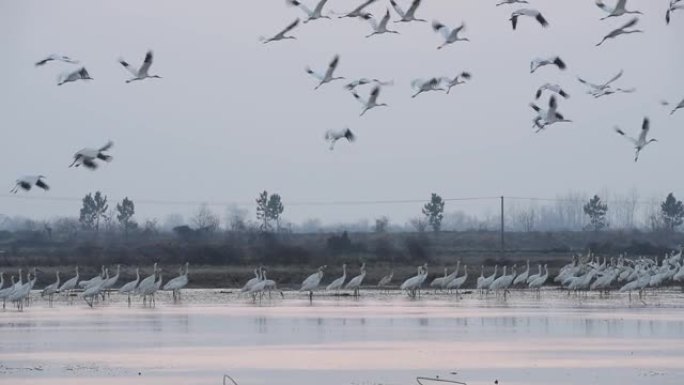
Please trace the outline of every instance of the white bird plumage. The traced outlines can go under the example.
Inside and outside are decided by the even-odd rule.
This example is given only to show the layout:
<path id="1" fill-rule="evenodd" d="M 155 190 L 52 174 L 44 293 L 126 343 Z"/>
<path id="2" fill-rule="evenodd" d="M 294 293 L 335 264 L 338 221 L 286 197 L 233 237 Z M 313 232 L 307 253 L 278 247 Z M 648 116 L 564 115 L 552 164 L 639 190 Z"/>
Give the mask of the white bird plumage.
<path id="1" fill-rule="evenodd" d="M 325 6 L 328 0 L 319 0 L 315 8 L 312 10 L 305 5 L 301 2 L 297 0 L 286 0 L 287 5 L 295 6 L 299 7 L 308 17 L 308 18 L 304 20 L 304 24 L 314 20 L 325 18 L 326 20 L 331 18 L 322 14 L 324 6 Z"/>
<path id="2" fill-rule="evenodd" d="M 620 27 L 609 32 L 600 42 L 595 45 L 600 46 L 609 39 L 613 39 L 621 35 L 636 33 L 643 33 L 643 30 L 635 29 L 630 30 L 628 29 L 636 25 L 639 21 L 638 17 L 635 17 Z"/>
<path id="3" fill-rule="evenodd" d="M 567 67 L 564 61 L 558 56 L 552 56 L 554 57 L 542 58 L 535 58 L 531 61 L 530 66 L 530 73 L 534 73 L 538 69 L 544 66 L 550 65 L 554 65 L 561 70 L 565 70 Z"/>
<path id="4" fill-rule="evenodd" d="M 596 6 L 609 14 L 601 19 L 602 20 L 612 17 L 618 17 L 627 14 L 643 14 L 639 11 L 630 11 L 626 9 L 626 4 L 627 0 L 618 0 L 614 7 L 607 6 L 602 0 L 595 0 Z"/>
<path id="5" fill-rule="evenodd" d="M 390 3 L 401 19 L 394 22 L 410 22 L 412 21 L 427 22 L 427 20 L 416 18 L 415 15 L 417 9 L 421 2 L 421 0 L 413 0 L 409 8 L 404 12 L 402 8 L 398 4 L 395 0 L 390 0 Z"/>
<path id="6" fill-rule="evenodd" d="M 645 117 L 642 122 L 642 126 L 640 134 L 638 138 L 634 138 L 629 136 L 617 126 L 615 127 L 615 131 L 633 143 L 635 150 L 635 162 L 637 162 L 639 157 L 640 152 L 649 144 L 653 142 L 657 142 L 657 139 L 653 139 L 647 140 L 647 136 L 650 129 L 650 121 L 648 117 Z"/>
<path id="7" fill-rule="evenodd" d="M 328 65 L 325 73 L 323 74 L 316 72 L 309 67 L 305 67 L 305 72 L 310 75 L 318 79 L 319 81 L 318 85 L 314 88 L 315 90 L 327 83 L 331 82 L 335 80 L 341 80 L 345 77 L 334 77 L 333 75 L 339 63 L 339 55 L 335 55 Z"/>
<path id="8" fill-rule="evenodd" d="M 74 159 L 72 163 L 69 167 L 78 167 L 82 165 L 92 170 L 96 169 L 98 166 L 96 162 L 97 159 L 108 162 L 112 161 L 112 156 L 105 154 L 114 144 L 112 141 L 108 141 L 105 145 L 97 149 L 91 148 L 84 148 L 80 150 L 74 154 Z"/>
<path id="9" fill-rule="evenodd" d="M 549 24 L 542 14 L 538 10 L 526 8 L 522 8 L 515 11 L 511 14 L 510 21 L 511 21 L 513 30 L 516 30 L 519 16 L 533 17 L 543 28 L 546 28 Z"/>
<path id="10" fill-rule="evenodd" d="M 134 68 L 127 62 L 123 58 L 119 59 L 119 63 L 127 70 L 133 75 L 133 78 L 126 80 L 126 84 L 127 83 L 148 78 L 162 78 L 158 75 L 149 75 L 149 69 L 153 62 L 153 51 L 149 49 L 146 53 L 143 63 L 138 69 Z"/>
<path id="11" fill-rule="evenodd" d="M 376 103 L 380 92 L 381 86 L 375 86 L 372 90 L 369 96 L 368 101 L 362 98 L 355 92 L 352 93 L 355 99 L 362 103 L 364 107 L 360 115 L 362 116 L 369 110 L 374 108 L 383 106 L 387 107 L 388 105 L 384 103 Z"/>
<path id="12" fill-rule="evenodd" d="M 432 29 L 436 32 L 441 33 L 444 39 L 444 43 L 437 47 L 437 49 L 441 49 L 446 46 L 454 43 L 460 41 L 465 41 L 469 42 L 470 40 L 466 38 L 461 37 L 458 35 L 465 31 L 465 23 L 461 23 L 461 25 L 453 29 L 451 29 L 445 25 L 436 20 L 432 21 Z"/>
<path id="13" fill-rule="evenodd" d="M 282 30 L 275 35 L 269 38 L 259 37 L 263 44 L 264 44 L 276 41 L 291 39 L 296 40 L 296 37 L 292 36 L 287 36 L 286 34 L 295 28 L 299 24 L 300 20 L 299 17 L 289 24 Z"/>
<path id="14" fill-rule="evenodd" d="M 379 23 L 375 20 L 371 14 L 367 14 L 361 17 L 366 20 L 370 23 L 373 30 L 372 34 L 366 35 L 366 38 L 376 35 L 388 33 L 399 34 L 399 31 L 389 30 L 387 27 L 390 20 L 390 12 L 388 8 L 385 14 Z"/>
<path id="15" fill-rule="evenodd" d="M 63 73 L 58 77 L 58 87 L 66 83 L 73 82 L 80 80 L 94 80 L 89 74 L 85 67 L 82 67 L 74 71 Z"/>

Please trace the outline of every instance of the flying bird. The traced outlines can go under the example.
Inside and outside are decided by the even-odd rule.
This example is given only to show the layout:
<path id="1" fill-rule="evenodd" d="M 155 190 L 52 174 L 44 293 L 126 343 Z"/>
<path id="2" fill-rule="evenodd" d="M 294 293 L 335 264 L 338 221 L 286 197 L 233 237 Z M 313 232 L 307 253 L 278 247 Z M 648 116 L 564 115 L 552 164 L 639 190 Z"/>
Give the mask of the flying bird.
<path id="1" fill-rule="evenodd" d="M 639 19 L 635 17 L 625 24 L 619 28 L 613 30 L 603 38 L 600 42 L 595 45 L 598 46 L 602 45 L 606 40 L 615 38 L 621 35 L 635 33 L 643 33 L 644 31 L 637 29 L 627 30 L 634 26 L 638 23 Z"/>
<path id="2" fill-rule="evenodd" d="M 361 78 L 356 80 L 355 80 L 345 85 L 345 89 L 352 91 L 358 87 L 364 85 L 373 83 L 377 84 L 381 86 L 390 86 L 394 84 L 394 82 L 392 81 L 383 81 L 376 79 Z"/>
<path id="3" fill-rule="evenodd" d="M 387 107 L 388 105 L 384 103 L 377 103 L 377 99 L 379 95 L 381 86 L 375 86 L 372 90 L 370 94 L 368 101 L 363 99 L 355 92 L 353 92 L 353 96 L 360 102 L 364 105 L 364 108 L 360 115 L 362 116 L 369 110 L 373 108 L 383 106 Z"/>
<path id="4" fill-rule="evenodd" d="M 598 92 L 602 91 L 610 86 L 614 82 L 621 78 L 624 72 L 625 71 L 621 70 L 619 72 L 606 82 L 601 84 L 595 84 L 587 81 L 580 77 L 578 77 L 578 81 L 589 88 L 591 89 L 586 92 L 589 94 L 594 94 Z"/>
<path id="5" fill-rule="evenodd" d="M 334 147 L 337 141 L 344 138 L 350 143 L 355 141 L 355 136 L 349 128 L 345 128 L 344 130 L 328 130 L 325 134 L 325 138 L 330 144 L 330 150 L 334 150 Z"/>
<path id="6" fill-rule="evenodd" d="M 24 176 L 16 180 L 16 184 L 14 188 L 9 192 L 13 193 L 17 193 L 20 188 L 26 191 L 30 191 L 34 185 L 46 191 L 49 191 L 49 186 L 44 182 L 45 176 L 41 175 L 37 175 L 33 176 Z"/>
<path id="7" fill-rule="evenodd" d="M 557 112 L 557 102 L 555 96 L 551 96 L 548 109 L 546 110 L 539 107 L 533 103 L 530 103 L 530 107 L 537 112 L 537 116 L 533 121 L 533 127 L 537 127 L 537 133 L 545 129 L 549 125 L 556 123 L 563 122 L 573 122 L 570 120 L 565 119 L 563 115 Z"/>
<path id="8" fill-rule="evenodd" d="M 42 66 L 47 63 L 51 61 L 61 61 L 67 63 L 73 64 L 77 64 L 80 62 L 79 61 L 72 59 L 67 56 L 54 54 L 51 54 L 45 58 L 35 63 L 35 66 Z"/>
<path id="9" fill-rule="evenodd" d="M 547 58 L 535 58 L 531 61 L 530 68 L 530 72 L 533 73 L 541 67 L 549 65 L 553 65 L 557 66 L 561 70 L 565 70 L 567 67 L 563 60 L 557 56 Z"/>
<path id="10" fill-rule="evenodd" d="M 452 30 L 443 24 L 435 20 L 432 24 L 432 27 L 435 32 L 441 33 L 445 40 L 443 44 L 437 47 L 437 49 L 441 49 L 447 45 L 454 43 L 458 41 L 469 41 L 469 39 L 459 37 L 459 33 L 463 32 L 465 29 L 465 24 L 463 23 L 458 27 Z"/>
<path id="11" fill-rule="evenodd" d="M 339 55 L 335 55 L 329 64 L 325 74 L 321 74 L 314 71 L 310 68 L 306 67 L 305 71 L 309 74 L 318 79 L 319 81 L 318 85 L 313 89 L 317 89 L 324 84 L 328 83 L 335 80 L 341 80 L 345 78 L 341 77 L 333 77 L 333 74 L 339 62 Z"/>
<path id="12" fill-rule="evenodd" d="M 150 50 L 148 50 L 145 56 L 143 63 L 139 69 L 135 69 L 124 60 L 119 58 L 119 63 L 133 75 L 133 78 L 126 80 L 126 83 L 129 83 L 133 81 L 146 79 L 147 78 L 161 78 L 161 76 L 155 75 L 149 75 L 148 71 L 153 61 L 153 52 Z"/>
<path id="13" fill-rule="evenodd" d="M 670 115 L 672 115 L 679 109 L 680 109 L 684 108 L 684 99 L 682 99 L 674 108 L 671 112 Z M 669 106 L 670 104 L 670 103 L 666 101 L 662 101 L 661 104 L 664 106 Z"/>
<path id="14" fill-rule="evenodd" d="M 622 89 L 624 88 L 616 88 L 608 87 L 600 91 L 591 94 L 595 97 L 593 98 L 598 98 L 609 95 L 619 93 L 632 93 L 636 91 L 636 88 Z"/>
<path id="15" fill-rule="evenodd" d="M 679 0 L 672 0 L 666 12 L 666 24 L 669 24 L 671 20 L 671 14 L 676 11 L 684 9 L 684 3 Z"/>
<path id="16" fill-rule="evenodd" d="M 409 22 L 413 21 L 428 22 L 423 19 L 419 19 L 415 17 L 415 13 L 417 9 L 421 2 L 421 0 L 413 0 L 411 5 L 405 13 L 400 6 L 399 6 L 395 0 L 390 0 L 391 5 L 400 17 L 400 20 L 394 22 Z"/>
<path id="17" fill-rule="evenodd" d="M 74 159 L 72 163 L 69 167 L 77 167 L 83 165 L 87 168 L 93 170 L 97 168 L 98 166 L 96 162 L 95 163 L 96 159 L 102 160 L 108 162 L 112 160 L 111 156 L 104 153 L 107 151 L 113 146 L 113 142 L 109 140 L 109 142 L 99 149 L 87 148 L 82 149 L 74 154 Z"/>
<path id="18" fill-rule="evenodd" d="M 387 29 L 387 26 L 390 19 L 390 13 L 388 8 L 385 14 L 379 23 L 369 14 L 361 17 L 369 21 L 373 29 L 372 33 L 366 36 L 366 38 L 376 35 L 387 33 L 399 34 L 399 32 Z"/>
<path id="19" fill-rule="evenodd" d="M 81 68 L 75 71 L 69 73 L 65 73 L 61 75 L 58 79 L 58 86 L 62 85 L 69 82 L 73 82 L 79 80 L 92 80 L 94 79 L 90 76 L 85 67 L 81 67 Z"/>
<path id="20" fill-rule="evenodd" d="M 416 91 L 416 93 L 412 95 L 412 99 L 416 97 L 420 94 L 425 92 L 434 91 L 448 91 L 441 87 L 442 81 L 438 78 L 434 77 L 426 80 L 422 79 L 417 79 L 412 81 L 411 85 Z"/>
<path id="21" fill-rule="evenodd" d="M 559 84 L 546 83 L 541 86 L 538 89 L 535 96 L 535 99 L 539 99 L 544 91 L 548 91 L 559 95 L 566 99 L 570 97 L 568 93 L 563 90 Z"/>
<path id="22" fill-rule="evenodd" d="M 638 139 L 636 139 L 626 135 L 620 128 L 616 126 L 615 129 L 616 132 L 632 142 L 636 151 L 635 154 L 635 162 L 637 162 L 639 157 L 640 151 L 645 147 L 652 142 L 658 142 L 654 139 L 647 140 L 647 136 L 650 129 L 650 122 L 647 116 L 643 119 L 641 132 Z"/>
<path id="23" fill-rule="evenodd" d="M 272 37 L 267 39 L 262 37 L 260 37 L 260 39 L 264 44 L 269 43 L 275 41 L 277 41 L 289 39 L 296 39 L 296 37 L 292 36 L 286 36 L 286 33 L 290 32 L 293 29 L 299 24 L 300 20 L 298 17 L 296 20 L 295 20 L 287 26 L 281 31 Z"/>
<path id="24" fill-rule="evenodd" d="M 304 23 L 315 20 L 323 18 L 330 19 L 330 17 L 322 15 L 323 8 L 328 0 L 321 0 L 317 3 L 316 7 L 312 10 L 304 4 L 297 0 L 286 0 L 286 3 L 290 5 L 299 7 L 303 11 L 307 14 L 308 18 L 304 20 Z"/>
<path id="25" fill-rule="evenodd" d="M 456 75 L 453 79 L 448 77 L 442 77 L 441 79 L 445 84 L 446 82 L 447 88 L 446 92 L 448 95 L 451 89 L 451 88 L 457 85 L 466 83 L 467 81 L 471 79 L 471 74 L 468 72 L 461 72 L 460 74 Z"/>
<path id="26" fill-rule="evenodd" d="M 611 17 L 618 17 L 627 14 L 643 14 L 639 11 L 630 11 L 626 9 L 626 4 L 627 0 L 617 0 L 615 7 L 610 7 L 604 4 L 602 0 L 596 0 L 595 2 L 598 7 L 608 13 L 608 15 L 600 19 L 604 20 Z"/>
<path id="27" fill-rule="evenodd" d="M 497 7 L 502 5 L 517 4 L 528 4 L 528 1 L 522 0 L 504 0 L 496 4 Z"/>
<path id="28" fill-rule="evenodd" d="M 518 17 L 523 16 L 531 17 L 535 18 L 540 25 L 544 28 L 548 26 L 548 22 L 538 10 L 532 9 L 528 9 L 524 8 L 515 11 L 511 14 L 510 21 L 511 21 L 513 30 L 517 30 L 516 29 L 518 21 Z"/>
<path id="29" fill-rule="evenodd" d="M 351 18 L 362 17 L 365 15 L 370 15 L 370 13 L 366 12 L 364 12 L 365 7 L 366 8 L 377 0 L 366 0 L 365 2 L 358 6 L 358 7 L 347 13 L 338 17 L 339 18 L 347 18 L 347 17 Z"/>

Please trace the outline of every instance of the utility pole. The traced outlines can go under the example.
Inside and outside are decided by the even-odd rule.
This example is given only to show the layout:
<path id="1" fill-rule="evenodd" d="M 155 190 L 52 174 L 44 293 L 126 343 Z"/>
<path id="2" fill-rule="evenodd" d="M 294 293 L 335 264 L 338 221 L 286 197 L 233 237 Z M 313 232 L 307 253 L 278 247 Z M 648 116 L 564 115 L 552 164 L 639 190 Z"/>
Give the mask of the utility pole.
<path id="1" fill-rule="evenodd" d="M 504 227 L 505 222 L 504 221 L 504 196 L 500 196 L 501 208 L 501 212 L 500 216 L 501 226 L 500 232 L 501 240 L 500 238 L 501 243 L 500 248 L 501 255 L 503 256 L 505 248 Z"/>

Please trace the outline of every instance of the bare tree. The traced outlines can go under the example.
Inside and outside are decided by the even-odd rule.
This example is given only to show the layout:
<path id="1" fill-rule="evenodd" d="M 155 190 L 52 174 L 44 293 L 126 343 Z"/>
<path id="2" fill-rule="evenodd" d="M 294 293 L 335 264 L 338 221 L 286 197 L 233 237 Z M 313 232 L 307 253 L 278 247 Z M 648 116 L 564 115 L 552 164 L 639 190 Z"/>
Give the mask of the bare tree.
<path id="1" fill-rule="evenodd" d="M 193 216 L 192 220 L 198 231 L 202 231 L 208 233 L 212 233 L 216 232 L 219 228 L 220 224 L 220 220 L 209 208 L 207 204 L 202 204 L 198 209 L 194 216 Z"/>

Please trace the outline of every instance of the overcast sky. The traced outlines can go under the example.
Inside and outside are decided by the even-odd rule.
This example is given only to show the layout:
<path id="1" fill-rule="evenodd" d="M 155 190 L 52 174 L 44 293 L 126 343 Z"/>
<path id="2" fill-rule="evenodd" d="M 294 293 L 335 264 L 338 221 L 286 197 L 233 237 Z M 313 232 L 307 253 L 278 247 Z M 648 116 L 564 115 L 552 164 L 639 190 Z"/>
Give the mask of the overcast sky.
<path id="1" fill-rule="evenodd" d="M 28 174 L 45 174 L 52 190 L 18 194 L 52 200 L 27 200 L 0 194 L 0 213 L 38 218 L 78 214 L 81 196 L 98 189 L 115 201 L 127 196 L 137 202 L 137 216 L 163 218 L 174 211 L 188 216 L 206 201 L 222 216 L 227 202 L 247 203 L 250 210 L 259 191 L 280 192 L 286 206 L 285 217 L 295 222 L 317 217 L 328 223 L 387 215 L 397 223 L 419 214 L 421 204 L 342 206 L 288 206 L 288 202 L 427 199 L 432 191 L 447 197 L 510 195 L 551 197 L 569 190 L 618 193 L 636 187 L 644 197 L 673 191 L 684 197 L 684 180 L 680 171 L 684 138 L 684 109 L 673 116 L 658 101 L 678 102 L 684 95 L 684 12 L 676 13 L 667 27 L 664 18 L 668 0 L 629 0 L 629 7 L 645 12 L 638 26 L 647 33 L 622 36 L 597 48 L 594 44 L 630 17 L 599 21 L 604 14 L 591 0 L 532 0 L 551 25 L 544 31 L 533 19 L 523 18 L 514 32 L 508 19 L 515 6 L 494 7 L 496 0 L 429 0 L 420 6 L 417 16 L 454 26 L 466 21 L 466 35 L 471 41 L 436 50 L 442 39 L 427 23 L 393 24 L 402 34 L 363 38 L 371 30 L 366 20 L 321 20 L 302 25 L 292 32 L 299 39 L 262 45 L 257 38 L 274 34 L 303 13 L 279 0 L 225 1 L 0 1 L 0 73 L 4 74 L 0 92 L 0 126 L 4 131 L 0 154 L 0 176 L 9 191 L 17 177 Z M 312 91 L 317 82 L 303 71 L 306 64 L 322 70 L 336 52 L 341 55 L 338 76 L 393 79 L 396 85 L 383 89 L 380 98 L 391 107 L 373 110 L 360 118 L 361 105 L 337 82 Z M 545 132 L 535 135 L 531 127 L 534 112 L 528 106 L 538 85 L 557 81 L 572 94 L 570 100 L 560 100 L 559 111 L 576 123 L 553 125 Z M 410 99 L 412 79 L 455 74 L 463 70 L 473 73 L 472 83 L 454 88 L 450 94 L 429 93 Z M 56 86 L 56 75 L 74 67 L 57 62 L 36 68 L 33 63 L 52 52 L 80 59 L 95 80 Z M 112 139 L 114 160 L 96 171 L 68 168 L 73 153 L 81 148 L 99 146 Z M 614 124 L 637 136 L 644 115 L 652 119 L 652 136 L 660 140 L 645 150 L 635 165 L 631 145 L 612 131 Z M 577 74 L 597 83 L 608 79 L 621 69 L 626 72 L 616 86 L 639 91 L 593 100 L 576 80 Z M 156 53 L 151 72 L 164 77 L 126 84 L 129 74 L 116 61 L 120 56 L 139 66 L 148 48 Z M 356 144 L 339 143 L 332 152 L 322 138 L 326 130 L 348 126 L 359 136 Z M 531 58 L 559 54 L 568 65 L 567 72 L 548 67 L 529 74 Z M 327 10 L 341 12 L 353 8 L 359 1 L 329 0 Z M 370 10 L 381 16 L 389 2 L 380 0 Z M 447 210 L 467 208 L 467 203 L 453 204 Z M 151 201 L 188 202 L 184 204 L 155 204 Z"/>

